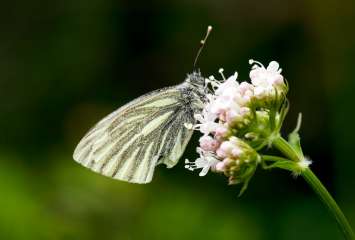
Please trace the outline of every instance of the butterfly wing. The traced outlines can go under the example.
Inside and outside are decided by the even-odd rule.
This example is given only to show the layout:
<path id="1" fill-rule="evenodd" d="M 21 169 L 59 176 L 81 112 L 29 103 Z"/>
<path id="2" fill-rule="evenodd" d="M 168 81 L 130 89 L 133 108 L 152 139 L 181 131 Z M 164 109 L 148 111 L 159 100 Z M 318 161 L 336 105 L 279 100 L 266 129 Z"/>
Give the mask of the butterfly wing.
<path id="1" fill-rule="evenodd" d="M 188 98 L 184 97 L 184 89 L 179 86 L 157 90 L 142 96 L 123 106 L 104 118 L 92 128 L 80 142 L 74 152 L 73 156 L 75 160 L 84 166 L 94 171 L 109 177 L 134 183 L 146 183 L 150 182 L 153 176 L 154 169 L 156 165 L 162 163 L 166 164 L 168 168 L 173 167 L 178 161 L 184 151 L 187 144 L 192 134 L 192 130 L 188 129 L 184 126 L 185 123 L 192 124 L 194 123 L 193 111 Z"/>

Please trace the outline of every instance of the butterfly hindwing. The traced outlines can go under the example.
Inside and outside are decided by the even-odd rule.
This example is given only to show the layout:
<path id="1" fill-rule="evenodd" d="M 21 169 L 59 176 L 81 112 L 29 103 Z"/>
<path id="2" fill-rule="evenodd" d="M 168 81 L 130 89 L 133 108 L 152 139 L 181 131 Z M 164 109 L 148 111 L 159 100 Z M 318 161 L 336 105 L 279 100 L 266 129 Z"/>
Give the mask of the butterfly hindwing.
<path id="1" fill-rule="evenodd" d="M 150 182 L 153 176 L 154 169 L 157 164 L 164 163 L 169 167 L 173 167 L 177 163 L 183 152 L 192 134 L 192 130 L 188 129 L 184 126 L 185 123 L 194 124 L 193 112 L 190 102 L 183 94 L 183 88 L 177 86 L 161 89 L 144 95 L 123 106 L 103 119 L 93 127 L 79 143 L 74 153 L 74 159 L 81 164 L 101 174 L 117 179 L 135 183 L 146 183 Z"/>

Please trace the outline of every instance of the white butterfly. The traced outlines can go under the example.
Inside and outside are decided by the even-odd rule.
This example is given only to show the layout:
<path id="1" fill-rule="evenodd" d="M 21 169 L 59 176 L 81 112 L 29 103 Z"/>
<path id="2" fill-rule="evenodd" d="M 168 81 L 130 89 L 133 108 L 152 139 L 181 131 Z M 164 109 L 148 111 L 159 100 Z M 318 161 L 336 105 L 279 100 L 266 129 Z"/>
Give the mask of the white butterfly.
<path id="1" fill-rule="evenodd" d="M 201 112 L 206 96 L 205 80 L 198 71 L 187 75 L 186 81 L 179 85 L 165 88 L 151 92 L 136 99 L 123 106 L 103 119 L 92 128 L 80 142 L 74 152 L 73 158 L 82 165 L 98 173 L 117 179 L 134 183 L 147 183 L 152 180 L 154 169 L 158 164 L 166 164 L 168 168 L 175 166 L 183 153 L 191 137 L 193 131 L 191 127 L 195 124 L 194 115 Z M 194 62 L 194 67 L 212 27 L 208 26 L 206 37 L 201 41 L 201 45 Z"/>
<path id="2" fill-rule="evenodd" d="M 169 168 L 176 165 L 192 135 L 192 129 L 185 126 L 195 124 L 194 114 L 200 113 L 205 96 L 204 79 L 198 71 L 188 75 L 186 80 L 182 84 L 157 90 L 142 96 L 132 101 L 118 109 L 103 119 L 92 128 L 80 142 L 75 150 L 73 157 L 78 162 L 84 166 L 94 171 L 113 178 L 134 183 L 147 183 L 152 180 L 154 169 L 156 165 L 163 163 Z"/>

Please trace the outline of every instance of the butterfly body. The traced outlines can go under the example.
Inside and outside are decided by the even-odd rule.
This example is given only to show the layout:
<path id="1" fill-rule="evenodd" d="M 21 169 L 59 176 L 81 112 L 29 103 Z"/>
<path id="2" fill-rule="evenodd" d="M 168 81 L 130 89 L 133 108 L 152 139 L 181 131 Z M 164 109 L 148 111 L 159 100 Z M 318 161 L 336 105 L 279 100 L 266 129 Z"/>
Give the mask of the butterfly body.
<path id="1" fill-rule="evenodd" d="M 73 156 L 75 160 L 84 166 L 98 173 L 117 179 L 134 183 L 148 183 L 152 179 L 155 166 L 162 163 L 166 165 L 170 168 L 176 165 L 192 135 L 192 130 L 185 127 L 187 125 L 192 125 L 196 122 L 193 115 L 201 111 L 205 96 L 204 79 L 198 71 L 188 75 L 187 79 L 181 85 L 163 88 L 144 95 L 126 104 L 107 116 L 95 125 L 84 137 L 80 142 L 74 152 Z"/>

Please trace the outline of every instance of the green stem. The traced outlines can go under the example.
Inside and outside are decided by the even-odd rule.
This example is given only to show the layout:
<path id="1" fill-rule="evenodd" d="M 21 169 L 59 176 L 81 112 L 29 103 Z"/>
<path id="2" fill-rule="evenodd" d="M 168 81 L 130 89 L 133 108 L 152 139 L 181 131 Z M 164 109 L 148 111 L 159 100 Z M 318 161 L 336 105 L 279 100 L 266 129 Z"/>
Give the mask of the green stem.
<path id="1" fill-rule="evenodd" d="M 338 224 L 342 231 L 345 236 L 346 239 L 353 240 L 355 239 L 355 235 L 348 221 L 343 213 L 335 201 L 324 186 L 322 184 L 315 174 L 308 168 L 301 173 L 303 177 L 317 194 L 333 215 L 336 219 Z"/>
<path id="2" fill-rule="evenodd" d="M 302 176 L 327 207 L 331 214 L 333 215 L 337 222 L 344 235 L 346 240 L 355 240 L 355 235 L 348 221 L 343 213 L 335 201 L 314 173 L 308 168 L 307 168 L 301 172 Z M 303 156 L 299 156 L 299 155 L 286 140 L 279 136 L 273 142 L 273 146 L 283 153 L 286 157 L 294 161 L 298 162 L 303 160 Z"/>
<path id="3" fill-rule="evenodd" d="M 297 162 L 300 161 L 301 157 L 297 153 L 292 147 L 285 139 L 280 136 L 279 136 L 275 138 L 272 143 L 274 147 L 280 151 L 288 158 L 292 160 Z"/>
<path id="4" fill-rule="evenodd" d="M 281 161 L 290 161 L 287 159 L 282 157 L 270 155 L 263 155 L 261 156 L 263 161 L 270 161 L 274 162 Z"/>

